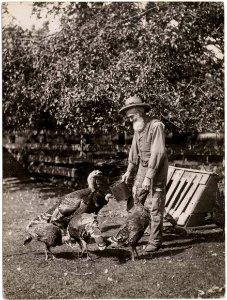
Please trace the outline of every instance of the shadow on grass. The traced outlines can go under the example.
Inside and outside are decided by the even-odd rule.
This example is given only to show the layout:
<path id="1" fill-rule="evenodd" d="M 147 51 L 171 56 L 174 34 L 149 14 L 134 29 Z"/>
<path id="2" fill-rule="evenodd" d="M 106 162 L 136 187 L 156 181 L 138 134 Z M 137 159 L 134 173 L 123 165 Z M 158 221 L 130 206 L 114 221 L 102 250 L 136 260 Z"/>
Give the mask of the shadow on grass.
<path id="1" fill-rule="evenodd" d="M 106 258 L 113 258 L 116 262 L 118 264 L 123 264 L 127 262 L 131 257 L 131 255 L 130 248 L 124 248 L 126 249 L 118 248 L 108 248 L 104 250 L 103 251 L 97 250 L 92 251 L 92 253 L 96 255 L 97 257 L 101 258 L 105 257 Z"/>
<path id="2" fill-rule="evenodd" d="M 225 240 L 225 236 L 224 231 L 220 228 L 215 228 L 214 230 L 210 230 L 206 231 L 207 230 L 203 230 L 200 232 L 195 232 L 189 233 L 187 237 L 185 238 L 188 238 L 196 240 L 201 240 L 204 242 L 224 242 Z"/>
<path id="3" fill-rule="evenodd" d="M 200 234 L 196 233 L 192 233 L 185 237 L 174 235 L 175 234 L 169 235 L 164 236 L 164 243 L 159 251 L 152 253 L 146 253 L 142 248 L 147 244 L 147 240 L 143 239 L 144 240 L 139 241 L 137 248 L 140 255 L 138 259 L 152 259 L 164 256 L 173 256 L 183 252 L 187 249 L 190 249 L 193 245 L 198 244 L 210 242 L 224 242 L 224 238 L 223 234 L 220 230 L 219 232 L 210 232 L 205 234 L 203 233 Z M 96 254 L 102 257 L 114 257 L 118 259 L 119 263 L 126 263 L 131 257 L 131 251 L 130 247 L 126 247 L 123 249 L 119 245 L 119 248 L 108 248 L 103 251 L 95 251 Z"/>
<path id="4" fill-rule="evenodd" d="M 93 262 L 97 261 L 102 258 L 113 258 L 114 261 L 118 264 L 123 264 L 127 262 L 131 257 L 130 250 L 118 249 L 106 249 L 102 251 L 98 250 L 89 250 L 88 252 L 91 259 L 89 262 Z M 82 262 L 87 262 L 85 252 L 81 257 L 81 252 L 79 256 L 77 252 L 60 252 L 54 254 L 56 259 L 70 261 L 68 260 Z"/>
<path id="5" fill-rule="evenodd" d="M 72 250 L 72 252 L 64 251 L 56 253 L 54 253 L 54 256 L 58 259 L 72 260 L 76 260 L 79 259 L 79 256 L 77 251 L 76 250 Z"/>
<path id="6" fill-rule="evenodd" d="M 106 258 L 113 258 L 114 262 L 115 260 L 117 264 L 122 264 L 126 263 L 131 260 L 131 249 L 132 248 L 128 247 L 124 249 L 120 248 L 113 248 L 105 249 L 104 251 L 100 251 L 96 250 L 92 252 L 101 258 L 105 257 Z M 183 252 L 185 250 L 191 247 L 182 247 L 179 249 L 161 249 L 158 251 L 154 253 L 147 253 L 142 249 L 137 248 L 139 256 L 135 258 L 136 262 L 138 260 L 144 260 L 144 259 L 148 260 L 152 260 L 152 259 L 164 256 L 173 256 Z"/>
<path id="7" fill-rule="evenodd" d="M 175 249 L 169 249 L 161 248 L 159 251 L 151 253 L 147 253 L 143 251 L 141 253 L 139 259 L 142 259 L 151 260 L 155 258 L 164 257 L 174 256 L 183 252 L 187 249 L 191 248 L 187 246 L 186 246 L 184 247 L 183 247 Z"/>
<path id="8" fill-rule="evenodd" d="M 146 253 L 143 248 L 147 244 L 147 240 L 143 240 L 139 242 L 137 248 L 139 256 L 136 260 L 152 260 L 155 258 L 170 256 L 171 257 L 183 252 L 187 249 L 190 249 L 193 245 L 213 241 L 211 242 L 217 241 L 217 237 L 219 237 L 221 242 L 223 239 L 221 232 L 213 232 L 206 236 L 196 233 L 188 235 L 187 237 L 171 236 L 165 236 L 164 244 L 159 251 L 151 253 Z M 100 258 L 112 258 L 116 264 L 124 264 L 131 260 L 131 247 L 123 247 L 119 246 L 119 248 L 107 248 L 103 251 L 97 250 L 89 250 L 90 256 L 95 255 L 96 257 L 92 259 L 95 261 Z M 82 257 L 78 255 L 79 248 L 71 251 L 65 251 L 53 252 L 56 259 L 68 260 L 72 260 L 83 261 L 86 256 L 85 253 Z M 17 254 L 15 253 L 10 255 L 23 255 L 31 253 L 36 257 L 41 256 L 45 257 L 44 251 L 37 252 L 33 251 L 29 251 L 29 252 Z M 168 241 L 165 240 L 168 237 Z M 3 256 L 8 256 L 9 254 Z"/>
<path id="9" fill-rule="evenodd" d="M 62 185 L 58 185 L 54 183 L 48 182 L 45 181 L 41 179 L 36 179 L 38 180 L 29 180 L 25 182 L 19 182 L 14 184 L 4 185 L 3 187 L 3 191 L 6 192 L 6 191 L 13 192 L 32 191 L 32 193 L 42 194 L 42 200 L 46 200 L 49 198 L 53 198 L 60 197 L 69 193 L 76 190 L 76 188 L 69 187 Z"/>

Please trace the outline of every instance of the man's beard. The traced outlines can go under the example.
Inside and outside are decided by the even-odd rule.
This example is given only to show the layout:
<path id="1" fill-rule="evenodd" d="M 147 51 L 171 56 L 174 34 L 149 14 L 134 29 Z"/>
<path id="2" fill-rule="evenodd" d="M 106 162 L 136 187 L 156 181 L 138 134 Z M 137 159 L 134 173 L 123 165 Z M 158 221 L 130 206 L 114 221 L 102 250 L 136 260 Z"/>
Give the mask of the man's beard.
<path id="1" fill-rule="evenodd" d="M 145 120 L 144 122 L 143 118 L 141 118 L 137 119 L 134 123 L 133 121 L 133 127 L 134 131 L 139 131 L 143 130 L 143 129 L 145 125 Z"/>

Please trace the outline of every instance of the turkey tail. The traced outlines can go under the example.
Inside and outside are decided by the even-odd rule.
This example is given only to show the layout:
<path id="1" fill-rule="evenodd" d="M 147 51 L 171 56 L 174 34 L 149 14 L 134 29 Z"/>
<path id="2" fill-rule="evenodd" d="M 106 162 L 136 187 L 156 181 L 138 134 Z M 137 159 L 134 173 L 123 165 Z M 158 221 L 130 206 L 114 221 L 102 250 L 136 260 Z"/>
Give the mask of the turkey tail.
<path id="1" fill-rule="evenodd" d="M 33 236 L 28 236 L 24 241 L 23 245 L 25 246 L 26 245 L 31 242 L 33 238 L 31 237 Z"/>

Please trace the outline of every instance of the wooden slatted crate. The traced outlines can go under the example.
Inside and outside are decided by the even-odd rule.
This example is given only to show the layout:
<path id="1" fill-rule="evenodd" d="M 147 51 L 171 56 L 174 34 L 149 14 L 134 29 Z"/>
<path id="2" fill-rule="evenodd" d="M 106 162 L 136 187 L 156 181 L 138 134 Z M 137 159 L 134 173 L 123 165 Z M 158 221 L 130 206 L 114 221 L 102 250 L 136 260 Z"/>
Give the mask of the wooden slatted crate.
<path id="1" fill-rule="evenodd" d="M 49 165 L 50 166 L 46 165 L 42 164 L 44 165 L 35 166 L 31 165 L 30 167 L 29 165 L 29 172 L 33 173 L 46 174 L 56 176 L 56 175 L 61 176 L 75 178 L 79 176 L 77 173 L 77 169 L 75 168 L 64 167 Z"/>
<path id="2" fill-rule="evenodd" d="M 205 218 L 207 214 L 211 212 L 215 204 L 216 200 L 219 195 L 218 191 L 217 178 L 216 174 L 199 170 L 181 168 L 170 166 L 168 171 L 167 186 L 167 192 L 165 210 L 177 220 L 177 224 L 186 227 L 192 227 L 196 226 L 205 225 Z"/>

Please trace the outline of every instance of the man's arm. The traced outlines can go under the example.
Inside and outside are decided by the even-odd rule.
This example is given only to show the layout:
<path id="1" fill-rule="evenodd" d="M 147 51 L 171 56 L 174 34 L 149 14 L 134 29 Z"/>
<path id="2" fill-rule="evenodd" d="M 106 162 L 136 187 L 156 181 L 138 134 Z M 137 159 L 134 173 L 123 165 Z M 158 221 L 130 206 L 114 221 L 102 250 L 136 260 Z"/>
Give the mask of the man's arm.
<path id="1" fill-rule="evenodd" d="M 150 147 L 151 155 L 148 164 L 148 169 L 146 175 L 147 178 L 153 179 L 160 164 L 166 152 L 165 147 L 165 142 L 164 125 L 160 122 L 156 122 L 153 126 L 151 149 Z"/>
<path id="2" fill-rule="evenodd" d="M 150 158 L 148 162 L 148 168 L 143 185 L 144 186 L 145 186 L 152 185 L 153 179 L 162 161 L 166 154 L 165 145 L 165 140 L 164 125 L 160 122 L 156 122 L 152 127 L 152 141 L 150 150 L 151 152 Z M 150 185 L 149 185 L 149 181 L 150 181 Z"/>
<path id="3" fill-rule="evenodd" d="M 128 160 L 128 166 L 126 172 L 122 177 L 122 181 L 125 181 L 127 184 L 128 179 L 130 176 L 133 170 L 137 167 L 139 158 L 138 152 L 138 148 L 137 146 L 135 134 L 134 134 L 131 147 L 130 150 Z"/>

